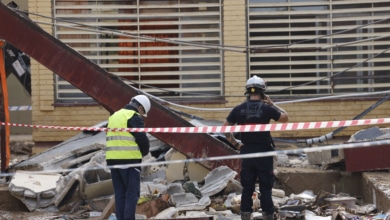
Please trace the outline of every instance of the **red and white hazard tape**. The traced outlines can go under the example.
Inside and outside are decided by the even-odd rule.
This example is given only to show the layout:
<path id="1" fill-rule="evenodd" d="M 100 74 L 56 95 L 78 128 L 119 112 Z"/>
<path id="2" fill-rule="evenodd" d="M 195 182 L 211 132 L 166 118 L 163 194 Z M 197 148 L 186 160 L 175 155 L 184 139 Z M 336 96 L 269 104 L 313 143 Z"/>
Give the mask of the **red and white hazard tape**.
<path id="1" fill-rule="evenodd" d="M 32 110 L 32 106 L 9 106 L 9 111 L 25 111 Z"/>
<path id="2" fill-rule="evenodd" d="M 385 124 L 390 123 L 390 118 L 380 118 L 376 119 L 365 119 L 355 120 L 333 121 L 311 122 L 288 123 L 270 124 L 239 125 L 233 126 L 222 126 L 188 127 L 169 127 L 147 128 L 112 128 L 112 129 L 96 127 L 73 127 L 57 126 L 35 125 L 22 124 L 10 123 L 1 122 L 2 125 L 25 127 L 37 128 L 54 129 L 80 131 L 118 131 L 139 132 L 162 133 L 217 133 L 240 132 L 274 131 L 300 130 L 317 129 L 331 128 L 340 127 L 357 126 L 368 125 Z"/>

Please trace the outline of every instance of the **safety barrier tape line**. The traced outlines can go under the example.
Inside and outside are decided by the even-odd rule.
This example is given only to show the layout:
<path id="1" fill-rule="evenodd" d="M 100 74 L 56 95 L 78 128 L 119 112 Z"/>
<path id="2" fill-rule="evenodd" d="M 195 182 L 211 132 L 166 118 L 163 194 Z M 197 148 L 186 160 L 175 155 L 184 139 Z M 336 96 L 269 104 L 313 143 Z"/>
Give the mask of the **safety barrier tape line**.
<path id="1" fill-rule="evenodd" d="M 336 150 L 357 148 L 383 146 L 390 145 L 390 140 L 388 139 L 375 141 L 340 144 L 330 145 L 314 147 L 310 147 L 291 150 L 280 150 L 267 152 L 246 154 L 238 154 L 223 156 L 207 157 L 176 160 L 145 162 L 134 164 L 107 166 L 102 165 L 93 167 L 89 166 L 82 166 L 77 168 L 67 169 L 48 170 L 34 171 L 17 171 L 20 172 L 32 174 L 47 174 L 64 173 L 71 172 L 77 170 L 81 171 L 92 170 L 96 170 L 116 168 L 140 167 L 165 165 L 174 164 L 178 164 L 194 162 L 214 161 L 225 160 L 239 159 L 254 158 L 274 156 L 292 154 L 298 154 L 331 150 Z M 16 173 L 2 173 L 0 177 L 5 176 L 12 176 Z"/>
<path id="2" fill-rule="evenodd" d="M 13 123 L 9 123 L 1 122 L 1 126 L 2 125 L 25 127 L 38 128 L 55 129 L 68 130 L 87 131 L 118 131 L 139 132 L 162 133 L 217 133 L 240 132 L 270 131 L 304 130 L 313 129 L 333 128 L 337 127 L 356 126 L 366 125 L 383 124 L 390 123 L 390 118 L 379 118 L 375 119 L 366 119 L 354 120 L 334 121 L 310 122 L 289 123 L 267 124 L 242 125 L 228 126 L 188 127 L 143 128 L 111 128 L 89 127 L 74 127 L 58 126 L 36 125 L 23 124 Z"/>
<path id="3" fill-rule="evenodd" d="M 23 111 L 32 110 L 32 106 L 9 106 L 9 111 Z"/>

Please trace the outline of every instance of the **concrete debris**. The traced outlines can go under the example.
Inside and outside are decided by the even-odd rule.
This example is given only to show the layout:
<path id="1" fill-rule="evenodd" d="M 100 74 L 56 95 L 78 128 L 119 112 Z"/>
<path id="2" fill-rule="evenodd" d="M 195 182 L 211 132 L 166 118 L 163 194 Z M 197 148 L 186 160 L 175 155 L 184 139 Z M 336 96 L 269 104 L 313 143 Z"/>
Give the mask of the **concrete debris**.
<path id="1" fill-rule="evenodd" d="M 314 201 L 316 197 L 312 191 L 311 190 L 307 190 L 299 194 L 296 194 L 298 195 L 292 194 L 290 195 L 290 199 L 295 200 L 301 200 L 306 203 L 313 202 L 314 202 Z"/>
<path id="2" fill-rule="evenodd" d="M 228 182 L 236 177 L 237 173 L 226 166 L 221 166 L 211 171 L 205 178 L 205 185 L 199 189 L 203 196 L 212 196 L 220 192 L 227 186 Z"/>
<path id="3" fill-rule="evenodd" d="M 75 137 L 56 146 L 13 165 L 9 170 L 16 173 L 9 183 L 8 188 L 11 195 L 20 200 L 30 211 L 45 210 L 70 210 L 75 213 L 79 211 L 79 216 L 86 210 L 90 211 L 89 217 L 97 217 L 108 205 L 112 199 L 113 193 L 110 171 L 106 166 L 104 153 L 105 137 L 104 132 L 83 132 Z M 236 179 L 238 173 L 227 166 L 220 166 L 210 171 L 198 163 L 176 163 L 165 165 L 143 166 L 141 173 L 141 197 L 138 203 L 137 212 L 139 219 L 171 219 L 176 218 L 221 219 L 231 220 L 240 219 L 240 209 L 242 186 Z M 356 220 L 375 215 L 378 210 L 375 204 L 363 204 L 361 200 L 344 193 L 333 194 L 325 192 L 315 193 L 311 190 L 304 190 L 297 194 L 286 195 L 286 191 L 278 188 L 273 188 L 272 195 L 279 219 L 333 220 Z M 325 159 L 331 163 L 335 162 L 329 155 L 335 152 L 330 151 L 317 154 L 278 155 L 275 161 L 277 167 L 307 168 L 324 169 L 324 163 L 315 162 Z M 151 153 L 142 159 L 144 163 L 148 163 L 164 160 L 182 160 L 187 159 L 185 155 L 175 150 L 148 134 L 151 141 Z M 259 186 L 257 186 L 252 198 L 254 203 L 251 219 L 262 219 Z M 48 171 L 50 170 L 63 170 L 57 174 L 34 174 L 27 171 Z M 371 129 L 368 134 L 374 134 L 379 137 L 378 129 Z M 388 190 L 388 185 L 380 184 L 377 188 L 383 187 L 382 191 Z M 378 220 L 388 218 L 388 216 L 377 216 Z M 360 134 L 360 138 L 366 138 L 365 134 Z M 115 219 L 114 212 L 109 219 Z M 275 172 L 277 177 L 277 168 Z"/>
<path id="4" fill-rule="evenodd" d="M 9 190 L 11 194 L 22 201 L 30 211 L 34 211 L 38 209 L 46 208 L 54 203 L 56 197 L 60 192 L 61 187 L 63 184 L 64 178 L 59 174 L 31 174 L 18 171 L 13 177 L 9 185 Z"/>
<path id="5" fill-rule="evenodd" d="M 34 146 L 35 145 L 34 142 L 22 142 L 10 141 L 10 149 L 13 154 L 22 155 L 31 155 L 32 153 L 32 149 Z"/>
<path id="6" fill-rule="evenodd" d="M 347 210 L 350 211 L 352 213 L 359 215 L 366 215 L 374 212 L 377 208 L 374 204 L 367 204 L 362 206 L 356 205 L 354 205 L 356 206 Z"/>
<path id="7" fill-rule="evenodd" d="M 356 204 L 355 205 L 356 199 L 356 198 L 345 196 L 347 197 L 340 197 L 326 198 L 325 201 L 327 201 L 329 204 L 329 209 L 337 209 L 341 207 L 343 207 L 347 209 L 355 208 Z"/>
<path id="8" fill-rule="evenodd" d="M 199 164 L 194 162 L 190 162 L 188 163 L 180 163 L 168 164 L 166 168 L 167 169 L 166 174 L 166 179 L 168 182 L 172 182 L 184 180 L 188 180 L 200 182 L 204 180 L 204 177 L 210 170 Z M 186 156 L 173 148 L 170 148 L 166 153 L 164 159 L 165 161 L 176 160 L 183 160 L 188 159 Z"/>

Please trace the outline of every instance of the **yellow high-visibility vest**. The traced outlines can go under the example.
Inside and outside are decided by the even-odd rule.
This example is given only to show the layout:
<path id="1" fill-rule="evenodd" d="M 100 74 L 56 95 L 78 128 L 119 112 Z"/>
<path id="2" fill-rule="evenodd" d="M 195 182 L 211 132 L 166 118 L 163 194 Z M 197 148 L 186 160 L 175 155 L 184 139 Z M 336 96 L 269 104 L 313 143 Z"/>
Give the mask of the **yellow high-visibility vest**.
<path id="1" fill-rule="evenodd" d="M 139 147 L 135 140 L 134 136 L 127 131 L 107 131 L 106 138 L 106 160 L 115 159 L 142 159 L 142 155 L 139 149 Z M 121 109 L 110 116 L 108 120 L 108 124 L 107 128 L 127 128 L 127 121 L 135 115 L 133 114 L 139 114 L 133 110 Z"/>

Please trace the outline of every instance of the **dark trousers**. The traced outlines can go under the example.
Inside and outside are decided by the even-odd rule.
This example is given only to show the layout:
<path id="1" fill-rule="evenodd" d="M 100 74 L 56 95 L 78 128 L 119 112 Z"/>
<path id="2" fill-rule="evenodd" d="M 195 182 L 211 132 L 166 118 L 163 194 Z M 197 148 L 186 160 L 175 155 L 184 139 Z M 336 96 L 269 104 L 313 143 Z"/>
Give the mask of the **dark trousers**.
<path id="1" fill-rule="evenodd" d="M 135 215 L 137 203 L 140 196 L 140 172 L 139 168 L 135 168 L 131 168 L 121 169 L 114 168 L 116 169 L 111 169 L 111 176 L 114 189 L 115 197 L 115 213 L 118 220 L 135 220 Z"/>
<path id="2" fill-rule="evenodd" d="M 243 189 L 241 200 L 241 212 L 252 212 L 258 210 L 252 210 L 253 203 L 252 196 L 255 189 L 256 182 L 259 181 L 260 196 L 260 200 L 262 211 L 270 214 L 274 212 L 274 207 L 272 199 L 272 189 L 275 179 L 273 171 L 273 157 L 263 157 L 259 158 L 250 158 L 242 160 L 242 166 L 240 174 L 241 182 Z"/>

